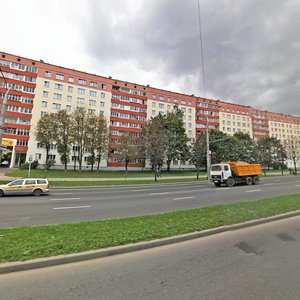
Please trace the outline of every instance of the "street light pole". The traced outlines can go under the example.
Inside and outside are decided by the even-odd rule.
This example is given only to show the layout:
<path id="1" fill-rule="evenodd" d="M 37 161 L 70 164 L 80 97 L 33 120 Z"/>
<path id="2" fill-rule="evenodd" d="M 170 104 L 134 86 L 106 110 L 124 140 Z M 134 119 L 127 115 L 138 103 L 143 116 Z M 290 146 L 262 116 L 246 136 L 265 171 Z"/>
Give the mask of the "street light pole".
<path id="1" fill-rule="evenodd" d="M 210 149 L 209 142 L 210 144 L 209 137 L 209 132 L 208 121 L 208 117 L 205 113 L 206 119 L 206 140 L 207 156 L 206 155 L 207 163 L 207 178 L 209 181 L 210 177 L 210 164 L 211 166 L 210 157 Z"/>

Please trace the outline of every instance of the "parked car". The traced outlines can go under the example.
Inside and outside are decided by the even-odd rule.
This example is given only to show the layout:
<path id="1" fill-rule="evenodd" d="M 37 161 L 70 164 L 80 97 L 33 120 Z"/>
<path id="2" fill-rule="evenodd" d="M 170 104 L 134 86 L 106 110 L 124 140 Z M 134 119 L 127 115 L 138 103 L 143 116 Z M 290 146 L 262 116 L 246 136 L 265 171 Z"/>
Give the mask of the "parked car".
<path id="1" fill-rule="evenodd" d="M 15 195 L 32 194 L 35 196 L 42 196 L 40 195 L 49 193 L 50 189 L 48 180 L 44 178 L 26 178 L 22 179 L 18 179 L 3 185 L 0 185 L 0 197 L 6 195 Z"/>
<path id="2" fill-rule="evenodd" d="M 10 163 L 8 160 L 5 160 L 1 162 L 0 167 L 8 167 Z"/>

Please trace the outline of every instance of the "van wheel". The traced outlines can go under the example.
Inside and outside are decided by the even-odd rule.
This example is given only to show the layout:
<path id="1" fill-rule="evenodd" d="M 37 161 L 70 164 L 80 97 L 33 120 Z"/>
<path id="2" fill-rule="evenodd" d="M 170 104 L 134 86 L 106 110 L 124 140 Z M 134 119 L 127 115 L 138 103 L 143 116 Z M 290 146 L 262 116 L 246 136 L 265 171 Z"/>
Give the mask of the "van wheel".
<path id="1" fill-rule="evenodd" d="M 259 178 L 258 176 L 254 176 L 253 179 L 253 183 L 254 185 L 259 184 L 260 179 Z"/>
<path id="2" fill-rule="evenodd" d="M 4 196 L 4 194 L 3 190 L 0 190 L 0 197 Z"/>
<path id="3" fill-rule="evenodd" d="M 235 181 L 234 178 L 228 178 L 227 182 L 227 186 L 229 187 L 233 187 L 235 185 Z"/>
<path id="4" fill-rule="evenodd" d="M 35 191 L 34 189 L 34 193 L 33 191 L 34 196 L 41 196 L 43 192 L 42 191 L 41 189 L 36 189 Z"/>
<path id="5" fill-rule="evenodd" d="M 251 185 L 252 183 L 252 178 L 251 177 L 247 177 L 246 180 L 246 185 Z"/>

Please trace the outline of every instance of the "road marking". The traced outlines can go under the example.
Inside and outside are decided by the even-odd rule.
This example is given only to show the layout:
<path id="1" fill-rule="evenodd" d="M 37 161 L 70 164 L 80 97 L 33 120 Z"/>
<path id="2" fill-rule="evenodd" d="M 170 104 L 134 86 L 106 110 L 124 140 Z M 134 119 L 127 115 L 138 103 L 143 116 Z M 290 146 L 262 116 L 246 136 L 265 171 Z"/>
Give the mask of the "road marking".
<path id="1" fill-rule="evenodd" d="M 246 191 L 247 193 L 254 192 L 258 192 L 262 190 L 258 189 L 256 190 L 250 190 Z"/>
<path id="2" fill-rule="evenodd" d="M 300 187 L 300 185 L 295 185 L 296 187 Z"/>
<path id="3" fill-rule="evenodd" d="M 179 200 L 192 199 L 196 197 L 192 196 L 190 197 L 174 198 L 173 200 L 175 201 Z"/>
<path id="4" fill-rule="evenodd" d="M 157 195 L 168 194 L 171 192 L 161 192 L 159 193 L 152 193 L 148 195 Z"/>
<path id="5" fill-rule="evenodd" d="M 265 183 L 267 184 L 262 184 L 265 186 L 275 185 L 275 183 Z"/>
<path id="6" fill-rule="evenodd" d="M 280 182 L 282 180 L 271 180 L 274 182 Z"/>
<path id="7" fill-rule="evenodd" d="M 131 190 L 134 192 L 146 191 L 150 191 L 152 189 L 142 189 L 138 190 Z"/>
<path id="8" fill-rule="evenodd" d="M 53 210 L 57 210 L 72 209 L 80 209 L 85 208 L 89 208 L 92 206 L 76 206 L 72 207 L 59 207 L 53 208 Z"/>
<path id="9" fill-rule="evenodd" d="M 73 200 L 80 200 L 80 198 L 61 198 L 59 199 L 49 199 L 52 201 L 58 201 Z"/>
<path id="10" fill-rule="evenodd" d="M 54 195 L 71 195 L 74 193 L 54 193 L 56 194 L 51 194 Z"/>

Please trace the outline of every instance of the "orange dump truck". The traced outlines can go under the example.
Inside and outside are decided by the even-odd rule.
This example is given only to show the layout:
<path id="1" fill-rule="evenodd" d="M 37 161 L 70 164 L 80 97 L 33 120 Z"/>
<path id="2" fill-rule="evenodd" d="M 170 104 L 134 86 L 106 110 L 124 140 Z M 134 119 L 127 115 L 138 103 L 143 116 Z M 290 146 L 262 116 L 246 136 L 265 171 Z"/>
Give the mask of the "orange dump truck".
<path id="1" fill-rule="evenodd" d="M 210 175 L 210 180 L 217 186 L 221 186 L 221 184 L 225 184 L 230 187 L 239 184 L 248 184 L 246 185 L 255 184 L 259 184 L 259 176 L 262 172 L 261 169 L 261 165 L 257 164 L 250 164 L 243 162 L 226 162 L 219 164 L 215 164 L 211 166 Z"/>

